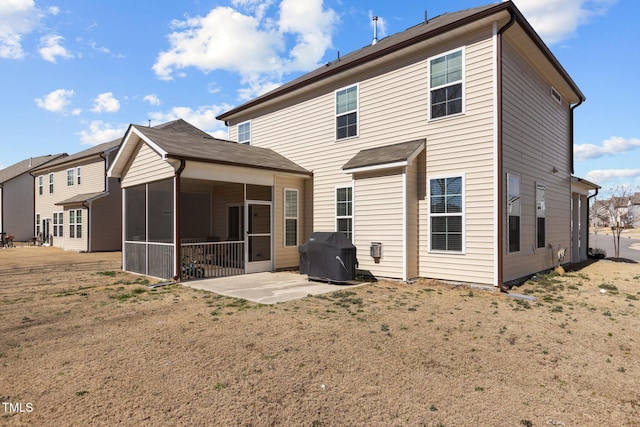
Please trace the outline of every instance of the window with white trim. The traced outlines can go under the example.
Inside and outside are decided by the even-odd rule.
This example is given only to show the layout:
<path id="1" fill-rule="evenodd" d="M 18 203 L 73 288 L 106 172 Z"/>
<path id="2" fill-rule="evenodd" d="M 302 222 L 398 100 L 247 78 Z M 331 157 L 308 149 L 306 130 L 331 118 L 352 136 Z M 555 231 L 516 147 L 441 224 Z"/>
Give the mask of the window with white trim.
<path id="1" fill-rule="evenodd" d="M 77 167 L 76 172 L 77 181 L 77 185 L 80 185 L 81 183 L 81 167 Z"/>
<path id="2" fill-rule="evenodd" d="M 536 226 L 537 244 L 537 248 L 544 248 L 546 245 L 546 217 L 545 186 L 540 184 L 536 184 Z"/>
<path id="3" fill-rule="evenodd" d="M 70 209 L 69 212 L 69 238 L 82 238 L 82 209 Z"/>
<path id="4" fill-rule="evenodd" d="M 520 251 L 521 210 L 520 176 L 511 174 L 507 174 L 507 232 L 508 252 L 516 252 Z"/>
<path id="5" fill-rule="evenodd" d="M 294 246 L 298 246 L 298 190 L 294 189 L 284 189 L 284 215 L 285 227 L 284 243 L 285 247 Z"/>
<path id="6" fill-rule="evenodd" d="M 429 59 L 430 114 L 430 118 L 434 119 L 462 113 L 463 111 L 463 49 L 459 49 L 440 56 Z"/>
<path id="7" fill-rule="evenodd" d="M 54 192 L 54 175 L 55 174 L 51 173 L 49 175 L 49 192 L 50 194 Z"/>
<path id="8" fill-rule="evenodd" d="M 336 188 L 336 231 L 344 233 L 351 241 L 353 234 L 353 191 L 352 187 Z"/>
<path id="9" fill-rule="evenodd" d="M 464 189 L 462 176 L 455 176 L 430 179 L 429 194 L 430 206 L 429 210 L 430 224 L 430 251 L 463 252 L 463 235 L 464 213 L 463 205 L 464 201 Z"/>
<path id="10" fill-rule="evenodd" d="M 63 219 L 64 215 L 63 212 L 54 212 L 53 215 L 53 236 L 56 237 L 64 237 L 63 232 Z"/>
<path id="11" fill-rule="evenodd" d="M 35 217 L 35 236 L 37 237 L 40 235 L 41 231 L 41 214 L 37 213 Z"/>
<path id="12" fill-rule="evenodd" d="M 44 176 L 40 175 L 42 176 L 38 176 L 38 193 L 39 195 L 43 195 L 43 188 Z"/>
<path id="13" fill-rule="evenodd" d="M 238 124 L 237 128 L 238 132 L 238 143 L 246 144 L 250 144 L 251 136 L 251 123 L 252 122 L 249 121 Z"/>
<path id="14" fill-rule="evenodd" d="M 336 140 L 338 140 L 353 137 L 358 135 L 358 88 L 357 84 L 352 86 L 335 91 L 336 109 Z"/>
<path id="15" fill-rule="evenodd" d="M 72 168 L 67 170 L 67 186 L 73 186 L 75 183 L 75 169 Z"/>

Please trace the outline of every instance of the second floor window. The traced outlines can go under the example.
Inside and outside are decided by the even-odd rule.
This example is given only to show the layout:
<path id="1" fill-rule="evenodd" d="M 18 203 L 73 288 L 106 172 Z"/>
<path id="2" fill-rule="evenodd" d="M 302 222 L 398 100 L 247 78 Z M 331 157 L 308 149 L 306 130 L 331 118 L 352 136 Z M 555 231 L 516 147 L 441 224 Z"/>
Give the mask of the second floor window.
<path id="1" fill-rule="evenodd" d="M 238 124 L 238 143 L 249 144 L 250 144 L 251 136 L 251 123 L 249 122 L 246 122 Z"/>
<path id="2" fill-rule="evenodd" d="M 358 134 L 358 88 L 357 84 L 352 86 L 336 91 L 336 140 L 357 136 Z"/>
<path id="3" fill-rule="evenodd" d="M 73 169 L 68 169 L 67 172 L 67 186 L 73 186 L 75 182 L 75 170 Z"/>
<path id="4" fill-rule="evenodd" d="M 42 176 L 38 176 L 38 194 L 41 195 L 43 194 L 43 185 L 44 177 Z"/>
<path id="5" fill-rule="evenodd" d="M 54 175 L 55 174 L 51 173 L 49 175 L 49 192 L 50 194 L 54 192 Z"/>
<path id="6" fill-rule="evenodd" d="M 463 112 L 463 50 L 460 49 L 431 59 L 429 63 L 430 111 L 430 118 L 433 119 L 461 113 Z"/>
<path id="7" fill-rule="evenodd" d="M 81 183 L 81 168 L 79 167 L 77 167 L 76 172 L 77 184 L 80 185 Z"/>

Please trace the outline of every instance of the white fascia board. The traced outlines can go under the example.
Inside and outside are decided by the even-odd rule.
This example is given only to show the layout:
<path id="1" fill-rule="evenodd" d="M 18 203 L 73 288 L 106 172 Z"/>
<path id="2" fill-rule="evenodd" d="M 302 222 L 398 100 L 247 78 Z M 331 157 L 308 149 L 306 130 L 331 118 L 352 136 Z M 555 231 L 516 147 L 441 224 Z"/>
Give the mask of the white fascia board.
<path id="1" fill-rule="evenodd" d="M 358 168 L 344 169 L 342 173 L 348 174 L 352 174 L 356 173 L 374 171 L 401 167 L 405 167 L 411 163 L 408 161 L 399 161 L 401 162 L 388 163 L 376 165 L 360 167 Z"/>

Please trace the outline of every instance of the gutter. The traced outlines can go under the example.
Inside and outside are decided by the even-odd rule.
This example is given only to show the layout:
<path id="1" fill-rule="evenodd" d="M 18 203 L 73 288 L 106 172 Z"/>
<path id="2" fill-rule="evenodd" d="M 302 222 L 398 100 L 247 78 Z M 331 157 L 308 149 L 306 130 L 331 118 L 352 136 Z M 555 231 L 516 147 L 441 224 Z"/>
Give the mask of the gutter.
<path id="1" fill-rule="evenodd" d="M 176 272 L 175 277 L 181 281 L 182 277 L 181 261 L 180 228 L 180 203 L 179 203 L 181 184 L 180 186 L 181 174 L 186 166 L 186 161 L 182 158 L 180 161 L 180 165 L 176 171 L 175 178 L 174 193 L 174 212 L 175 224 L 174 222 L 175 230 L 174 232 L 175 236 L 175 260 Z"/>
<path id="2" fill-rule="evenodd" d="M 497 203 L 498 225 L 497 232 L 498 236 L 497 255 L 497 285 L 500 291 L 507 292 L 507 289 L 504 284 L 504 260 L 505 250 L 504 239 L 506 223 L 505 224 L 504 205 L 503 153 L 503 102 L 502 82 L 503 78 L 502 65 L 502 36 L 516 21 L 515 12 L 509 8 L 510 19 L 504 26 L 499 29 L 496 35 L 497 39 L 497 52 L 496 56 L 497 64 L 497 118 L 498 122 L 497 137 L 497 182 L 498 192 Z"/>

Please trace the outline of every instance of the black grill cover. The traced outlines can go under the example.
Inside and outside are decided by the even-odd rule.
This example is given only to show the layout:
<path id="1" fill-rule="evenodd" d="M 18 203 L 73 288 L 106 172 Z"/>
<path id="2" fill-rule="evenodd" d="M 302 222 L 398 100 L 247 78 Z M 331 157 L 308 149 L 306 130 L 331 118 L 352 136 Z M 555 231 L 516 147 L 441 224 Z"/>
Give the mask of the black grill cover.
<path id="1" fill-rule="evenodd" d="M 356 248 L 344 234 L 339 232 L 314 232 L 311 236 L 304 244 L 299 247 L 300 263 L 300 274 L 307 274 L 309 278 L 314 279 L 332 282 L 344 282 L 351 281 L 355 279 L 357 261 L 356 256 Z"/>

